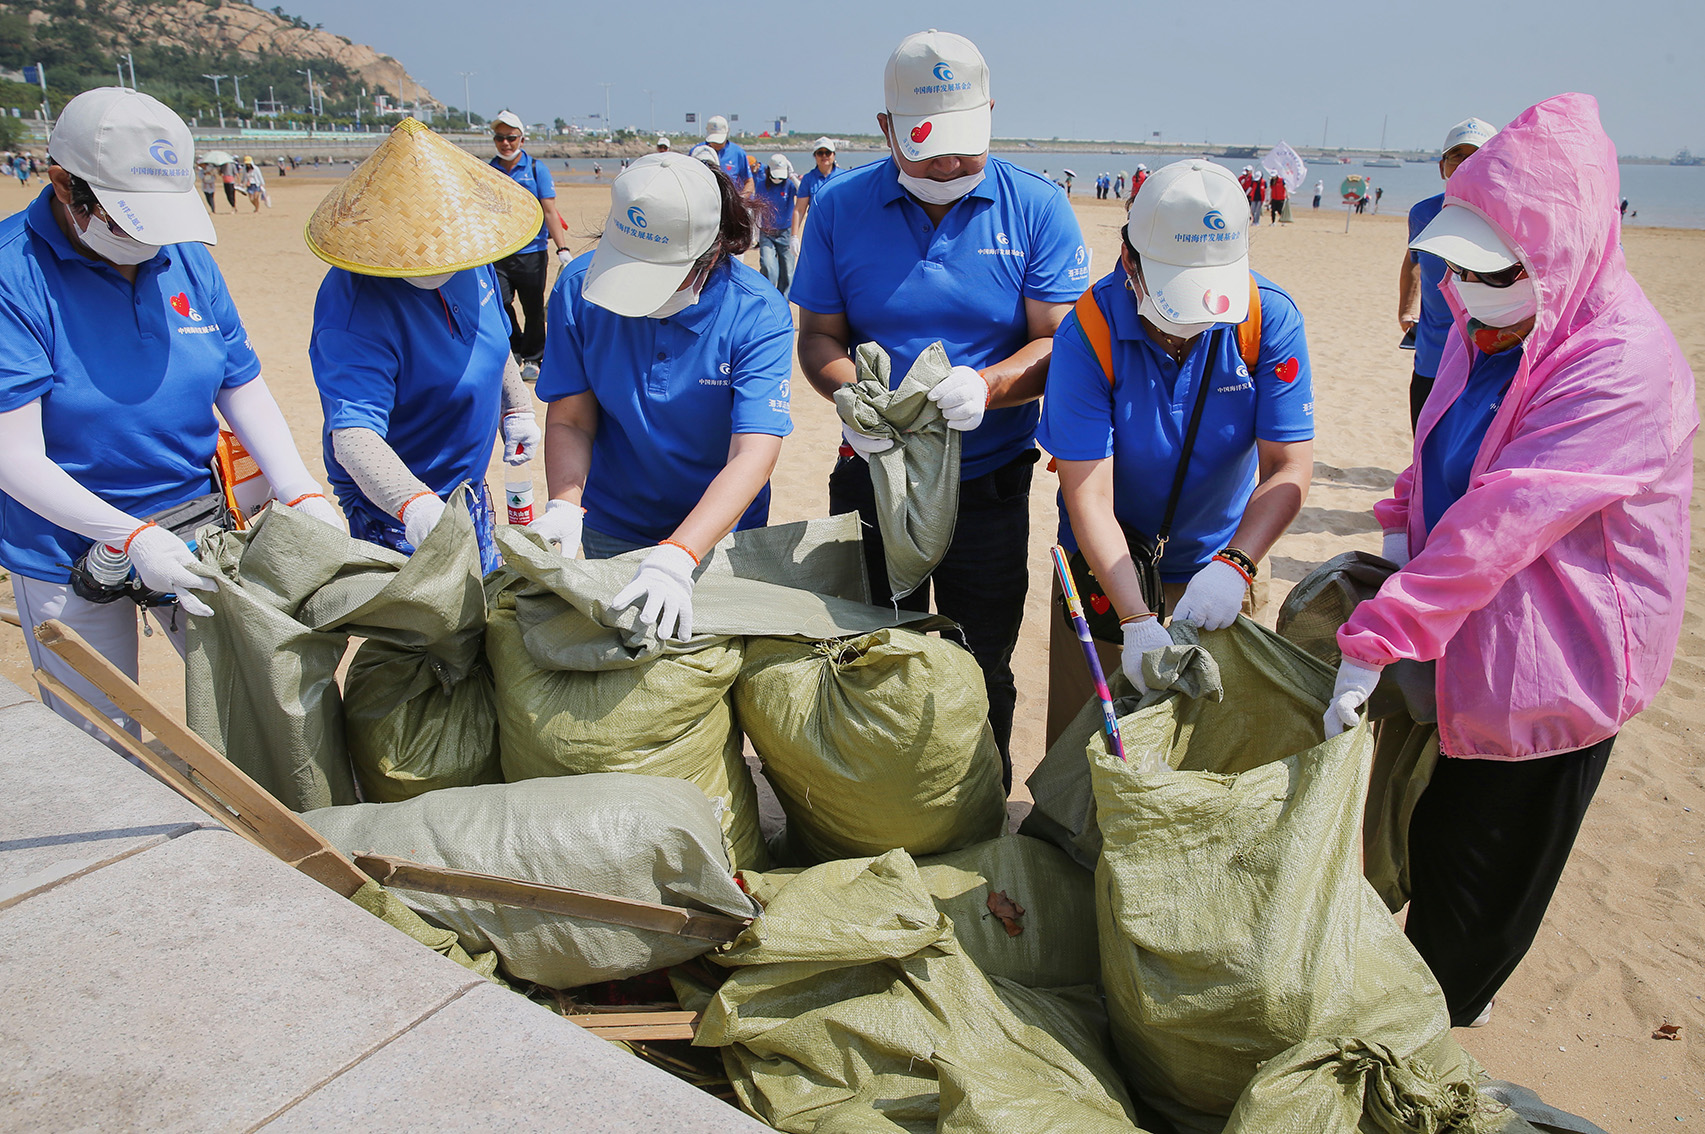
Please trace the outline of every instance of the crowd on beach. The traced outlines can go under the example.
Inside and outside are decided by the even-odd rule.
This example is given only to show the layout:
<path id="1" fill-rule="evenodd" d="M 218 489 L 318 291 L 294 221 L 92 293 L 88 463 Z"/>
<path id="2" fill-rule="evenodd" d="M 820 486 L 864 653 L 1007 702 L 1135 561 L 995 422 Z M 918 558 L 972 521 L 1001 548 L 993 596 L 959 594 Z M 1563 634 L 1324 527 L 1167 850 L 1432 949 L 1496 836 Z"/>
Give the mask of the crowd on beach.
<path id="1" fill-rule="evenodd" d="M 266 475 L 277 503 L 406 555 L 439 523 L 462 484 L 487 569 L 498 563 L 486 470 L 495 441 L 512 467 L 543 457 L 548 497 L 528 526 L 565 557 L 643 553 L 615 602 L 666 639 L 690 640 L 700 559 L 729 532 L 767 524 L 770 479 L 789 432 L 795 363 L 812 393 L 833 400 L 858 379 L 853 350 L 872 340 L 888 355 L 895 387 L 937 343 L 950 364 L 925 397 L 959 443 L 959 494 L 951 542 L 922 587 L 890 594 L 871 461 L 905 439 L 844 422 L 829 511 L 861 515 L 873 603 L 941 613 L 957 623 L 981 671 L 1010 788 L 1015 649 L 1029 581 L 1029 493 L 1042 450 L 1060 477 L 1059 542 L 1088 606 L 1102 664 L 1145 692 L 1143 656 L 1173 644 L 1169 623 L 1223 630 L 1240 616 L 1268 551 L 1299 515 L 1312 479 L 1315 400 L 1304 315 L 1284 287 L 1249 268 L 1249 227 L 1284 221 L 1299 185 L 1197 159 L 1095 179 L 1097 197 L 1126 201 L 1119 258 L 1098 276 L 1062 185 L 988 154 L 993 110 L 984 58 L 965 37 L 932 31 L 906 37 L 887 63 L 881 114 L 887 159 L 844 171 L 827 137 L 799 177 L 783 154 L 752 159 L 717 116 L 687 154 L 660 137 L 655 152 L 622 164 L 597 249 L 573 256 L 548 165 L 527 153 L 522 119 L 505 111 L 490 126 L 497 156 L 482 164 L 409 119 L 315 211 L 306 239 L 327 264 L 307 346 L 324 413 L 321 445 L 330 490 L 307 471 L 211 254 L 217 190 L 265 204 L 265 179 L 252 157 L 197 168 L 185 123 L 152 97 L 115 87 L 87 91 L 64 107 L 47 145 L 42 194 L 0 227 L 0 545 L 26 630 L 57 617 L 134 675 L 139 604 L 178 646 L 213 584 L 185 537 L 183 507 L 223 491 L 208 475 L 225 426 Z M 1441 984 L 1455 1025 L 1480 1024 L 1536 933 L 1620 729 L 1663 685 L 1681 628 L 1696 413 L 1690 368 L 1621 258 L 1615 153 L 1590 97 L 1567 93 L 1531 107 L 1501 129 L 1472 117 L 1448 130 L 1439 158 L 1443 192 L 1414 207 L 1397 302 L 1401 329 L 1414 332 L 1413 461 L 1375 511 L 1394 575 L 1338 632 L 1342 657 L 1321 734 L 1353 728 L 1387 670 L 1416 669 L 1435 693 L 1442 761 L 1414 810 L 1408 935 Z M 1090 673 L 1056 604 L 1050 675 L 1050 736 L 1094 694 Z M 30 639 L 31 659 L 134 729 L 109 702 Z"/>

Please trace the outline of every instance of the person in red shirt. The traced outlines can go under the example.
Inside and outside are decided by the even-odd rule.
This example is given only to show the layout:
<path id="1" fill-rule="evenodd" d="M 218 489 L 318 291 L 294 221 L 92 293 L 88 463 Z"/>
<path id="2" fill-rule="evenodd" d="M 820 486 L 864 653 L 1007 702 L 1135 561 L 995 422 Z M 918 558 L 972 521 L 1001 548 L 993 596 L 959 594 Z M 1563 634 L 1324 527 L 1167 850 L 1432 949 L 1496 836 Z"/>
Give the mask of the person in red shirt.
<path id="1" fill-rule="evenodd" d="M 1288 189 L 1287 184 L 1282 176 L 1275 174 L 1270 181 L 1269 197 L 1270 219 L 1272 223 L 1278 223 L 1288 196 Z"/>

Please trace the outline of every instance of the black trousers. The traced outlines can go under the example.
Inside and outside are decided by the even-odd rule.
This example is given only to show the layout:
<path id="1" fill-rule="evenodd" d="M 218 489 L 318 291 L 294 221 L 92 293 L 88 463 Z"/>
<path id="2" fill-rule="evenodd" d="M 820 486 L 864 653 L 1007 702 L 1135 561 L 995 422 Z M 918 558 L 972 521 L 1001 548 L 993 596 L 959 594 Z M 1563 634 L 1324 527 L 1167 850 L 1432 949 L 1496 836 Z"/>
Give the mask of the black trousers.
<path id="1" fill-rule="evenodd" d="M 1017 692 L 1010 662 L 1018 638 L 1028 584 L 1029 491 L 1038 451 L 1033 449 L 992 472 L 962 482 L 954 539 L 929 580 L 898 604 L 906 610 L 928 611 L 933 587 L 936 610 L 960 624 L 969 647 L 983 673 L 989 704 L 989 720 L 1003 760 L 1003 778 L 1009 792 L 1011 784 L 1010 740 Z M 864 524 L 864 543 L 873 604 L 888 605 L 891 600 L 868 463 L 856 456 L 842 456 L 831 475 L 829 485 L 830 514 L 858 511 Z"/>
<path id="2" fill-rule="evenodd" d="M 1411 415 L 1412 436 L 1416 431 L 1420 414 L 1435 382 L 1435 377 L 1423 375 L 1417 370 L 1412 370 L 1412 378 L 1409 390 L 1409 399 Z"/>
<path id="3" fill-rule="evenodd" d="M 1412 892 L 1406 926 L 1408 936 L 1443 988 L 1453 1026 L 1466 1026 L 1480 1014 L 1530 949 L 1564 868 L 1584 816 L 1604 772 L 1615 736 L 1585 749 L 1527 761 L 1441 758 L 1412 816 L 1409 839 Z"/>
<path id="4" fill-rule="evenodd" d="M 520 361 L 537 363 L 542 357 L 545 335 L 545 289 L 549 251 L 542 249 L 532 252 L 517 253 L 497 261 L 493 265 L 500 282 L 502 303 L 511 327 L 510 352 Z M 514 311 L 514 300 L 519 297 L 522 313 L 519 322 Z"/>

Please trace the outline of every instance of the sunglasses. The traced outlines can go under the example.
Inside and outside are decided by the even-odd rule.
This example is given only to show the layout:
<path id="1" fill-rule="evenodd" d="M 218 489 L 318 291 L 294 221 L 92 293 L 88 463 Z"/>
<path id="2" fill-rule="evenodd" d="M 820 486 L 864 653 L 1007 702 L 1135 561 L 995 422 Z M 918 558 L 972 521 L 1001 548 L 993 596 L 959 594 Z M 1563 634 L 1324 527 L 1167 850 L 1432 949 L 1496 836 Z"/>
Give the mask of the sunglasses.
<path id="1" fill-rule="evenodd" d="M 131 235 L 115 223 L 100 205 L 79 207 L 86 217 L 102 220 L 114 235 L 127 238 Z"/>
<path id="2" fill-rule="evenodd" d="M 518 143 L 524 135 L 513 133 L 511 134 L 494 134 L 493 137 L 496 142 L 500 144 L 505 143 Z"/>
<path id="3" fill-rule="evenodd" d="M 1447 269 L 1463 282 L 1479 282 L 1495 289 L 1508 288 L 1525 275 L 1525 266 L 1519 262 L 1506 268 L 1493 272 L 1474 272 L 1446 261 Z"/>

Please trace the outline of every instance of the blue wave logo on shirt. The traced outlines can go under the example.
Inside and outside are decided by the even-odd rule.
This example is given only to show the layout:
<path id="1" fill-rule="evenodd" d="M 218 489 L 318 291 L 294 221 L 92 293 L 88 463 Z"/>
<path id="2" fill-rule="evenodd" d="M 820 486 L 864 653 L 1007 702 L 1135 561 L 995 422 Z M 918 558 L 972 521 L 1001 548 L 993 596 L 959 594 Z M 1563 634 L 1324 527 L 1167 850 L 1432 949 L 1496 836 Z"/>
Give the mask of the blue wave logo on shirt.
<path id="1" fill-rule="evenodd" d="M 949 66 L 946 62 L 938 62 L 933 69 L 934 76 L 939 80 L 945 82 L 953 79 L 953 74 Z"/>
<path id="2" fill-rule="evenodd" d="M 643 229 L 647 227 L 647 222 L 642 209 L 638 206 L 633 206 L 627 211 L 627 216 L 630 223 L 639 228 Z"/>
<path id="3" fill-rule="evenodd" d="M 179 160 L 176 152 L 172 149 L 169 140 L 163 139 L 157 139 L 149 146 L 149 154 L 156 161 L 164 165 L 176 166 Z"/>
<path id="4" fill-rule="evenodd" d="M 1204 215 L 1203 222 L 1206 228 L 1217 231 L 1223 231 L 1226 227 L 1226 220 L 1219 210 L 1212 210 Z"/>

